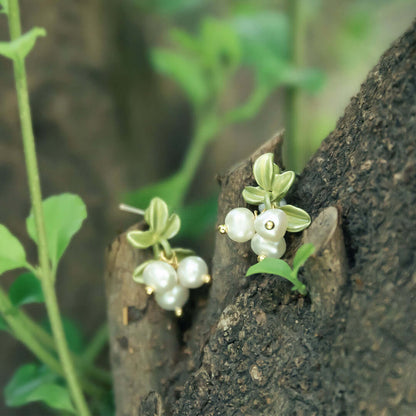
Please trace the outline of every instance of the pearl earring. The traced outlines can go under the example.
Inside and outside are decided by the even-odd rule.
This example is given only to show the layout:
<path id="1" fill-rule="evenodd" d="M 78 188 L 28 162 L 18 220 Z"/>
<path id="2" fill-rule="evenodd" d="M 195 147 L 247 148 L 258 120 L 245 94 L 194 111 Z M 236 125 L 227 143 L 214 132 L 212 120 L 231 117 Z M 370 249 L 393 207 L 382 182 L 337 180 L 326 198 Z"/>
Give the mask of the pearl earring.
<path id="1" fill-rule="evenodd" d="M 143 231 L 132 231 L 127 234 L 127 239 L 133 247 L 141 249 L 153 247 L 154 258 L 139 265 L 133 273 L 133 280 L 145 286 L 146 293 L 150 295 L 154 293 L 157 304 L 163 309 L 175 312 L 177 316 L 182 316 L 182 308 L 188 300 L 190 290 L 211 282 L 211 277 L 208 273 L 208 266 L 202 258 L 195 255 L 193 251 L 181 248 L 171 248 L 168 240 L 174 237 L 180 229 L 180 217 L 174 213 L 169 216 L 167 204 L 161 198 L 153 198 L 145 211 L 123 204 L 119 205 L 122 210 L 144 216 L 145 222 L 149 225 L 149 230 Z"/>
<path id="2" fill-rule="evenodd" d="M 234 208 L 226 215 L 224 223 L 217 228 L 221 234 L 227 234 L 234 241 L 241 243 L 251 240 L 251 248 L 258 256 L 258 262 L 267 257 L 281 258 L 286 250 L 286 243 L 284 237 L 286 232 L 298 232 L 308 227 L 312 220 L 307 212 L 294 206 L 286 204 L 284 198 L 295 180 L 295 173 L 291 171 L 280 172 L 280 168 L 273 161 L 273 153 L 266 153 L 259 157 L 253 165 L 253 173 L 258 186 L 246 186 L 242 193 L 243 198 L 248 204 L 258 206 L 259 213 L 243 207 Z"/>

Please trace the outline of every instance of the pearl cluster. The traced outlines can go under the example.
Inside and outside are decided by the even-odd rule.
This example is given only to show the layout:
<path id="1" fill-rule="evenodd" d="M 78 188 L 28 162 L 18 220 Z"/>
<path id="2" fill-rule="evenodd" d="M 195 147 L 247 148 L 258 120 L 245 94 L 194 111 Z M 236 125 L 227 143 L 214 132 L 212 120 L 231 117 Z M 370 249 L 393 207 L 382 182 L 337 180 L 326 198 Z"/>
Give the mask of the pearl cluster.
<path id="1" fill-rule="evenodd" d="M 242 243 L 251 240 L 251 248 L 261 259 L 266 257 L 281 258 L 286 250 L 286 243 L 284 238 L 288 225 L 288 220 L 287 216 L 283 210 L 276 208 L 264 210 L 260 215 L 256 215 L 247 208 L 240 207 L 231 210 L 225 218 L 225 224 L 220 228 L 220 232 L 225 233 L 234 241 Z"/>
<path id="2" fill-rule="evenodd" d="M 165 310 L 174 311 L 178 317 L 182 314 L 182 308 L 189 298 L 189 289 L 197 288 L 201 286 L 205 283 L 209 283 L 211 278 L 208 272 L 208 266 L 202 258 L 197 256 L 188 256 L 178 263 L 174 262 L 170 263 L 165 261 L 159 260 L 153 261 L 145 267 L 142 276 L 143 283 L 146 285 L 146 292 L 149 294 L 155 293 L 155 299 L 159 306 Z"/>

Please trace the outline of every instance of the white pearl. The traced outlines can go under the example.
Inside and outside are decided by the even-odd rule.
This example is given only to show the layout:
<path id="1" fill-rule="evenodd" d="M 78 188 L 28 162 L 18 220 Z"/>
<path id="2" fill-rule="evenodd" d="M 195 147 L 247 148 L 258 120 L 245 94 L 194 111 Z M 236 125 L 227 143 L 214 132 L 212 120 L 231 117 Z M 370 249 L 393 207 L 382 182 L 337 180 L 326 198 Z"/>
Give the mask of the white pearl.
<path id="1" fill-rule="evenodd" d="M 189 297 L 189 289 L 184 287 L 180 285 L 175 285 L 171 290 L 160 293 L 157 292 L 155 295 L 155 299 L 159 306 L 164 309 L 173 311 L 178 308 L 182 308 L 187 301 Z"/>
<path id="2" fill-rule="evenodd" d="M 189 288 L 198 288 L 204 284 L 204 276 L 208 274 L 208 267 L 204 260 L 200 257 L 196 256 L 189 256 L 182 260 L 179 264 L 177 271 L 179 282 L 182 286 Z"/>
<path id="3" fill-rule="evenodd" d="M 151 263 L 144 269 L 143 274 L 143 280 L 146 285 L 150 287 L 156 292 L 163 292 L 171 289 L 175 286 L 177 282 L 177 278 L 175 269 L 169 264 L 165 262 L 159 260 Z"/>
<path id="4" fill-rule="evenodd" d="M 284 235 L 287 229 L 288 223 L 287 215 L 282 210 L 278 209 L 269 209 L 260 214 L 255 220 L 254 225 L 255 231 L 259 234 L 264 238 L 275 242 L 279 241 Z M 269 230 L 268 227 L 272 227 Z"/>
<path id="5" fill-rule="evenodd" d="M 263 203 L 259 205 L 258 208 L 258 209 L 260 213 L 264 211 L 265 209 L 265 204 Z"/>
<path id="6" fill-rule="evenodd" d="M 282 257 L 286 250 L 286 243 L 283 237 L 277 242 L 272 241 L 265 239 L 259 234 L 255 234 L 255 235 L 251 241 L 251 247 L 254 252 L 258 255 L 263 255 L 267 257 L 278 258 Z"/>
<path id="7" fill-rule="evenodd" d="M 227 232 L 229 237 L 233 240 L 240 243 L 245 242 L 251 239 L 255 233 L 254 226 L 254 215 L 249 209 L 240 207 L 232 210 L 228 213 L 225 219 L 225 224 L 227 228 Z"/>

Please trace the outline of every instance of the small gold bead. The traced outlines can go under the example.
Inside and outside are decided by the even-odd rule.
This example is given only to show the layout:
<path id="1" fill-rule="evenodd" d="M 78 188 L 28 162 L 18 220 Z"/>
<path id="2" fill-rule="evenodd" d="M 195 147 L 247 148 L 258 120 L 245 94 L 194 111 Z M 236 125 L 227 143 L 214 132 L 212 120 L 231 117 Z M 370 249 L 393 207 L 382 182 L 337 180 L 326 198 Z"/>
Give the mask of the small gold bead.
<path id="1" fill-rule="evenodd" d="M 222 224 L 218 226 L 218 230 L 220 234 L 226 234 L 228 230 L 227 231 L 227 226 L 224 224 Z"/>
<path id="2" fill-rule="evenodd" d="M 207 274 L 206 274 L 204 275 L 203 275 L 202 279 L 204 283 L 209 284 L 212 280 L 212 279 L 211 275 Z"/>
<path id="3" fill-rule="evenodd" d="M 154 291 L 154 289 L 152 287 L 148 286 L 145 287 L 146 294 L 150 296 Z"/>
<path id="4" fill-rule="evenodd" d="M 266 256 L 264 255 L 260 255 L 257 257 L 257 261 L 260 262 L 266 258 Z"/>
<path id="5" fill-rule="evenodd" d="M 181 317 L 183 313 L 183 312 L 182 308 L 178 307 L 176 307 L 175 310 L 175 314 L 177 317 Z"/>
<path id="6" fill-rule="evenodd" d="M 270 220 L 265 223 L 265 227 L 267 230 L 271 230 L 275 227 L 275 223 L 272 221 Z"/>

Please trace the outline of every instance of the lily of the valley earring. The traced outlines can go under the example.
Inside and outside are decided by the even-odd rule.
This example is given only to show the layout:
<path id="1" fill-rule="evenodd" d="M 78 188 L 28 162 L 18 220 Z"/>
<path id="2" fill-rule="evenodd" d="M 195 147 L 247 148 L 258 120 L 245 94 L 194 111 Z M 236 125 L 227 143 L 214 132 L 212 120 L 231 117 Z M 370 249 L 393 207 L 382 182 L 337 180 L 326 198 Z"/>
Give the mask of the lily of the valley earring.
<path id="1" fill-rule="evenodd" d="M 267 257 L 281 258 L 286 250 L 286 243 L 284 238 L 285 232 L 299 232 L 310 226 L 311 218 L 307 212 L 297 207 L 286 204 L 284 198 L 295 180 L 295 173 L 291 171 L 280 172 L 280 168 L 274 162 L 273 153 L 266 153 L 259 157 L 253 165 L 253 173 L 258 186 L 246 186 L 242 193 L 243 198 L 248 204 L 258 206 L 258 210 L 253 212 L 249 209 L 244 207 L 234 208 L 226 215 L 224 224 L 218 227 L 220 233 L 227 234 L 234 241 L 241 243 L 251 240 L 251 248 L 258 256 L 258 262 Z"/>
<path id="2" fill-rule="evenodd" d="M 208 273 L 208 266 L 202 258 L 195 255 L 192 250 L 180 248 L 171 248 L 168 240 L 174 237 L 180 229 L 180 218 L 176 213 L 169 216 L 167 204 L 161 198 L 153 198 L 148 208 L 144 211 L 122 204 L 119 209 L 142 215 L 150 228 L 145 231 L 130 231 L 127 235 L 127 239 L 132 246 L 141 249 L 153 248 L 154 258 L 139 265 L 133 273 L 133 281 L 145 285 L 147 294 L 150 295 L 154 293 L 156 301 L 161 308 L 172 311 L 178 316 L 182 316 L 182 308 L 189 298 L 189 289 L 197 288 L 211 281 L 211 277 Z"/>

